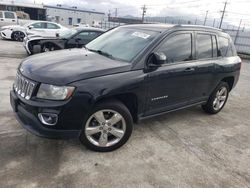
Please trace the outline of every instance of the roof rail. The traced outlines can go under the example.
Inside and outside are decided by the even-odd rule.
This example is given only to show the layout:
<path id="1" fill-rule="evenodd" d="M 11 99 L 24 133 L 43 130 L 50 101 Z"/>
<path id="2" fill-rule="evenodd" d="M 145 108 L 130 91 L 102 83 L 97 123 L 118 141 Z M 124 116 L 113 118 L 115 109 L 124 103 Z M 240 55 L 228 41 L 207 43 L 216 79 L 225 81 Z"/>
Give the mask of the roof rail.
<path id="1" fill-rule="evenodd" d="M 178 25 L 174 25 L 174 27 L 193 27 L 207 29 L 205 28 L 219 31 L 221 31 L 223 30 L 218 28 L 207 26 L 197 25 L 183 24 L 176 24 Z"/>

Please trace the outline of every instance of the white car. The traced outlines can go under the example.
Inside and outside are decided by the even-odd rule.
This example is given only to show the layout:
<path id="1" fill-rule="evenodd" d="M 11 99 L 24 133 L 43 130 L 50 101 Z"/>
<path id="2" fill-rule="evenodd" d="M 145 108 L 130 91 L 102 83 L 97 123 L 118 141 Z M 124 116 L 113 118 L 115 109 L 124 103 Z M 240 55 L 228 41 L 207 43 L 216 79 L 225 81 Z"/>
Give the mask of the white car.
<path id="1" fill-rule="evenodd" d="M 35 35 L 43 37 L 56 37 L 57 32 L 59 34 L 62 32 L 64 32 L 69 29 L 59 24 L 53 22 L 43 21 L 33 21 L 22 26 L 18 25 L 14 25 L 4 26 L 1 28 L 0 34 L 2 38 L 6 39 L 10 39 L 18 41 L 23 41 L 24 37 L 27 35 Z"/>

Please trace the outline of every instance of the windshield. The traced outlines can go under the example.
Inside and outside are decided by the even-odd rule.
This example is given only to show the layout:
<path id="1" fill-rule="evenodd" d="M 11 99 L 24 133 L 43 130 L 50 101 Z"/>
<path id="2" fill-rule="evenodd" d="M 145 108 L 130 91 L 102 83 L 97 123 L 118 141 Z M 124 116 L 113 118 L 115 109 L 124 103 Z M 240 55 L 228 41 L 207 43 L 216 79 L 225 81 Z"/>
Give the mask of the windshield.
<path id="1" fill-rule="evenodd" d="M 66 38 L 66 39 L 71 37 L 73 35 L 77 33 L 77 30 L 75 29 L 70 29 L 63 32 L 60 32 L 59 37 L 62 38 Z"/>
<path id="2" fill-rule="evenodd" d="M 104 55 L 108 57 L 128 62 L 131 62 L 134 57 L 140 52 L 154 39 L 157 34 L 157 32 L 135 28 L 129 28 L 119 27 L 103 34 L 91 42 L 86 45 L 86 47 L 88 50 L 97 52 L 102 55 Z"/>

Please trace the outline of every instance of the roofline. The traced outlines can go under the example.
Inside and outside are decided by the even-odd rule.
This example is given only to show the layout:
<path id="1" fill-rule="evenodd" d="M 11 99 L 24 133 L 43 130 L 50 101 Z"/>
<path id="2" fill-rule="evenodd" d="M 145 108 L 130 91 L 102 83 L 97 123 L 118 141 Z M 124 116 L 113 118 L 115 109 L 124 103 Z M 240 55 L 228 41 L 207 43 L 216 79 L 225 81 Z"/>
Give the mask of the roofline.
<path id="1" fill-rule="evenodd" d="M 74 11 L 83 12 L 92 13 L 105 15 L 105 13 L 101 12 L 93 11 L 78 9 L 76 9 L 68 7 L 61 7 L 49 5 L 44 5 L 45 8 L 51 8 L 58 9 L 67 10 Z"/>
<path id="2" fill-rule="evenodd" d="M 179 25 L 174 25 L 174 27 L 181 27 L 185 28 L 186 27 L 190 27 L 204 29 L 208 29 L 212 30 L 219 31 L 223 32 L 223 30 L 218 28 L 208 26 L 196 25 L 187 25 L 177 24 Z"/>

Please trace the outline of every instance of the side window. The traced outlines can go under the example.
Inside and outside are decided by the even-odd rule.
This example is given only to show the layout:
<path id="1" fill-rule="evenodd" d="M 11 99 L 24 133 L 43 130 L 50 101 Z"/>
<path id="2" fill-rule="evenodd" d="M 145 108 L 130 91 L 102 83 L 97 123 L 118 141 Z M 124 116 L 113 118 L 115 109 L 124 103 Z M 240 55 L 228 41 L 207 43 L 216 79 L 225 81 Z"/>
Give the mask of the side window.
<path id="1" fill-rule="evenodd" d="M 0 12 L 0 18 L 3 18 L 3 14 L 4 13 Z"/>
<path id="2" fill-rule="evenodd" d="M 10 12 L 4 12 L 5 18 L 10 19 L 15 19 L 15 17 L 14 13 Z"/>
<path id="3" fill-rule="evenodd" d="M 218 57 L 218 49 L 217 40 L 215 35 L 212 35 L 212 43 L 213 53 L 213 57 Z"/>
<path id="4" fill-rule="evenodd" d="M 82 32 L 75 37 L 80 38 L 83 40 L 86 40 L 90 41 L 94 39 L 95 38 L 101 34 L 98 32 L 92 32 L 94 31 L 90 32 L 85 32 L 87 31 L 83 32 Z"/>
<path id="5" fill-rule="evenodd" d="M 167 56 L 167 62 L 170 63 L 181 61 L 187 61 L 192 59 L 192 37 L 191 33 L 180 33 L 182 34 L 177 34 L 166 40 L 159 49 L 159 50 L 157 51 L 162 52 Z"/>
<path id="6" fill-rule="evenodd" d="M 45 29 L 46 27 L 46 23 L 41 22 L 37 22 L 37 23 L 32 24 L 33 27 L 37 29 Z"/>
<path id="7" fill-rule="evenodd" d="M 47 29 L 58 29 L 61 28 L 57 25 L 52 23 L 47 23 Z"/>
<path id="8" fill-rule="evenodd" d="M 223 57 L 230 57 L 236 55 L 236 51 L 234 46 L 230 41 L 228 38 L 223 37 L 219 37 L 219 45 L 220 55 Z"/>
<path id="9" fill-rule="evenodd" d="M 212 38 L 211 35 L 207 34 L 197 34 L 197 39 L 196 46 L 198 53 L 198 59 L 202 59 L 211 58 L 213 57 L 212 42 Z"/>

